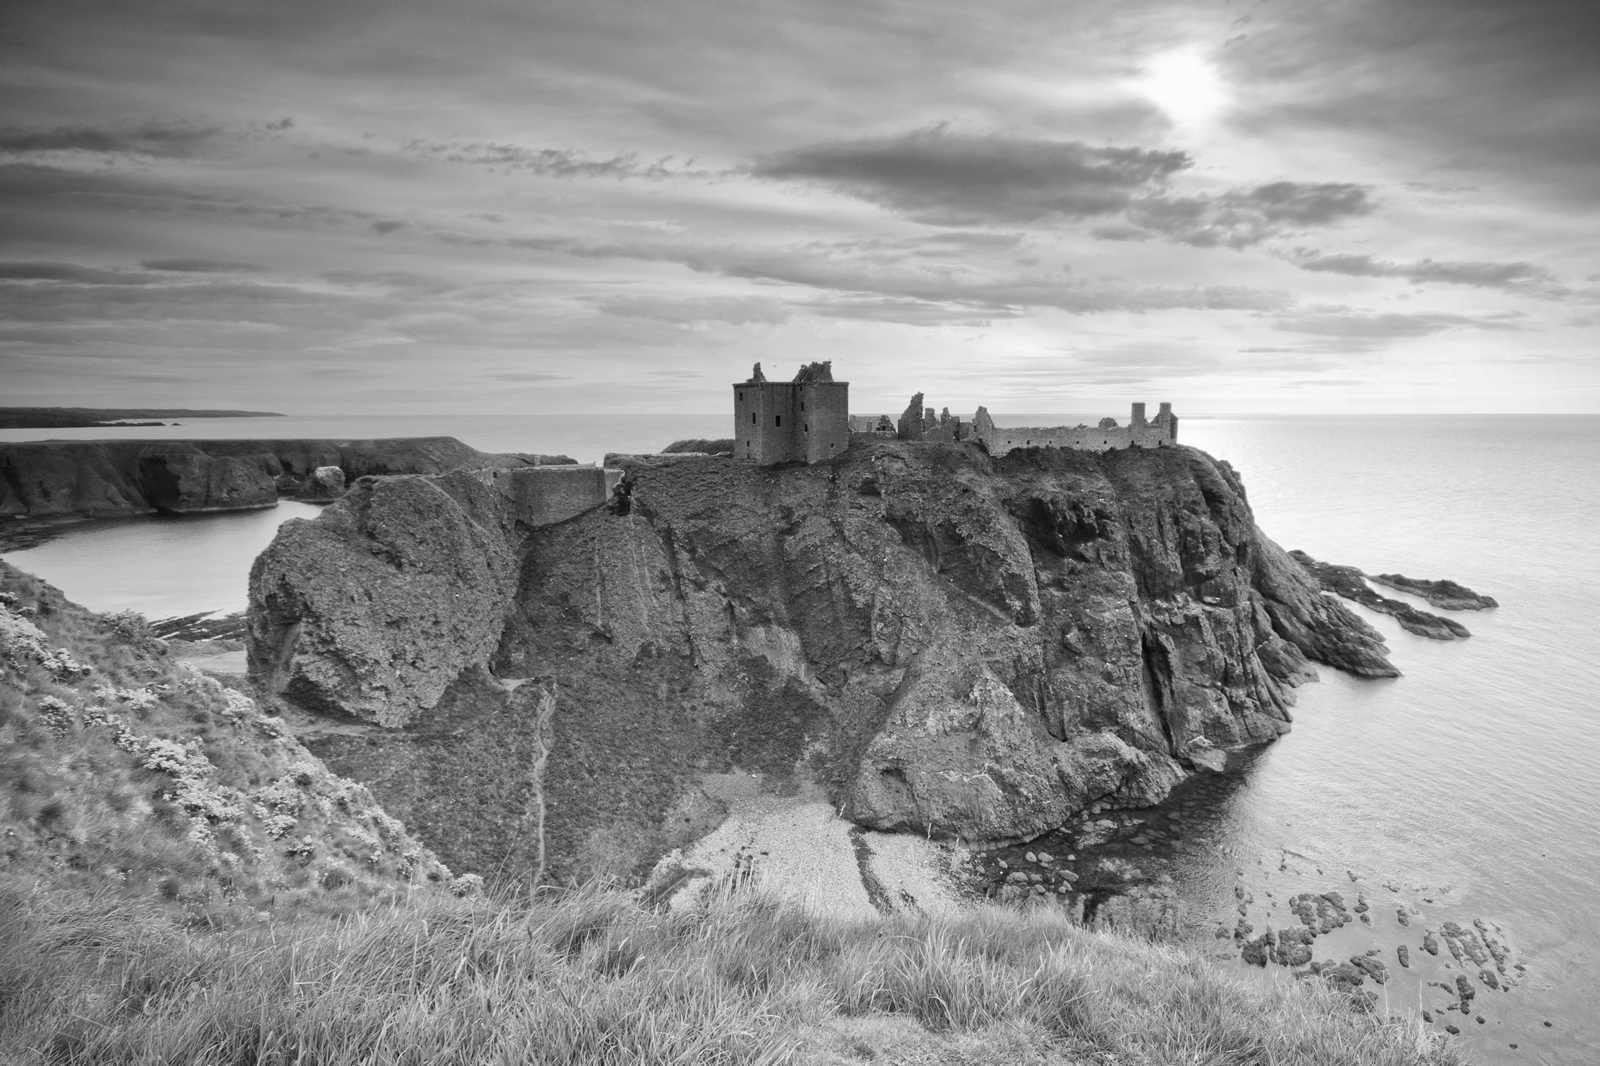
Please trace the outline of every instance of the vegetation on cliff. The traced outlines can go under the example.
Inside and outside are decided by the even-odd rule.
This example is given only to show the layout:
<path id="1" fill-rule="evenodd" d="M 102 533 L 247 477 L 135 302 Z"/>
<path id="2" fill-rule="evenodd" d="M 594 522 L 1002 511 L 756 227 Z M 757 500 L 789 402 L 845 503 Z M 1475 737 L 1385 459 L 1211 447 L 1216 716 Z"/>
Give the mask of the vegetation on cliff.
<path id="1" fill-rule="evenodd" d="M 490 900 L 449 874 L 360 786 L 331 774 L 248 697 L 171 662 L 140 616 L 86 613 L 47 585 L 0 563 L 0 1061 L 23 1064 L 198 1063 L 592 1063 L 983 1063 L 1358 1062 L 1399 1066 L 1448 1066 L 1456 1059 L 1412 1022 L 1366 1014 L 1321 986 L 1242 984 L 1179 950 L 1074 928 L 1061 910 L 980 907 L 961 914 L 845 921 L 802 911 L 731 885 L 704 910 L 665 915 L 614 889 L 591 887 Z"/>
<path id="2" fill-rule="evenodd" d="M 77 889 L 159 904 L 181 923 L 230 926 L 253 921 L 265 910 L 341 909 L 407 894 L 416 885 L 447 885 L 450 872 L 396 820 L 380 808 L 366 787 L 331 773 L 253 699 L 171 660 L 142 617 L 129 613 L 98 616 L 70 603 L 54 588 L 0 562 L 0 878 L 29 898 Z"/>
<path id="3" fill-rule="evenodd" d="M 1024 1062 L 1082 1066 L 1257 1063 L 1452 1066 L 1457 1056 L 1415 1022 L 1352 1011 L 1349 1000 L 1316 984 L 1244 983 L 1179 950 L 1078 929 L 1057 911 L 981 908 L 961 914 L 842 922 L 745 894 L 693 913 L 658 914 L 611 890 L 582 890 L 520 904 L 426 896 L 344 918 L 270 922 L 227 934 L 180 928 L 146 909 L 81 896 L 26 901 L 12 888 L 0 892 L 0 1056 L 17 1063 L 372 1064 L 523 1062 L 559 1064 L 885 1063 L 906 1064 Z"/>

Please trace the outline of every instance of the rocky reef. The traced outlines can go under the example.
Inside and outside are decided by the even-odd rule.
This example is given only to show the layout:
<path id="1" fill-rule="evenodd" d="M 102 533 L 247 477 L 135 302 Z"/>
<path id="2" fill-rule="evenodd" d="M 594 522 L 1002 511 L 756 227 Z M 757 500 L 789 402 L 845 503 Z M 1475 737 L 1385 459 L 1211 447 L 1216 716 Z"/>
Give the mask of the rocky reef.
<path id="1" fill-rule="evenodd" d="M 139 440 L 0 443 L 0 517 L 59 519 L 241 510 L 274 506 L 281 496 L 325 501 L 341 493 L 345 483 L 367 475 L 440 473 L 456 469 L 573 462 L 565 456 L 499 456 L 480 452 L 451 437 L 369 440 Z"/>
<path id="2" fill-rule="evenodd" d="M 705 827 L 701 775 L 738 770 L 825 789 L 839 810 L 863 827 L 988 842 L 1028 839 L 1055 828 L 1092 803 L 1149 806 L 1188 776 L 1216 771 L 1288 730 L 1293 692 L 1319 662 L 1365 677 L 1396 677 L 1377 632 L 1336 601 L 1258 529 L 1231 467 L 1189 447 L 1105 452 L 1024 449 L 995 460 L 971 445 L 862 440 L 831 464 L 766 468 L 713 456 L 628 457 L 617 501 L 553 525 L 526 528 L 478 472 L 361 481 L 313 522 L 288 522 L 252 571 L 249 654 L 252 677 L 334 770 L 360 780 L 450 863 L 487 872 L 531 870 L 542 846 L 551 877 L 634 870 Z"/>
<path id="3" fill-rule="evenodd" d="M 1438 580 L 1414 579 L 1398 574 L 1379 574 L 1370 578 L 1376 583 L 1424 598 L 1431 606 L 1446 610 L 1484 610 L 1498 607 L 1497 601 L 1492 597 L 1480 594 L 1451 580 Z"/>
<path id="4" fill-rule="evenodd" d="M 1470 637 L 1470 632 L 1463 624 L 1415 608 L 1405 602 L 1382 596 L 1366 584 L 1366 576 L 1359 568 L 1318 561 L 1302 551 L 1294 550 L 1289 555 L 1328 591 L 1373 610 L 1394 617 L 1403 629 L 1414 634 L 1437 640 L 1450 640 Z"/>

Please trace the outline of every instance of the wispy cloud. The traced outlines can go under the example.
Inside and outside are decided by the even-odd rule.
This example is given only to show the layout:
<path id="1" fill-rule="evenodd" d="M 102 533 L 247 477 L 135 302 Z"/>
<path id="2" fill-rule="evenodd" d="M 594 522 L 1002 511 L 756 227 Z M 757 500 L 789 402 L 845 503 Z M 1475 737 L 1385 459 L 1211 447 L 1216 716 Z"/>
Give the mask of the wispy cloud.
<path id="1" fill-rule="evenodd" d="M 711 173 L 686 166 L 673 166 L 675 157 L 667 156 L 645 161 L 636 153 L 619 153 L 607 158 L 597 158 L 576 149 L 531 148 L 509 143 L 484 142 L 474 143 L 431 142 L 414 140 L 404 146 L 406 151 L 425 157 L 446 162 L 565 179 L 592 179 L 597 178 L 661 180 L 670 178 L 703 177 Z"/>
<path id="2" fill-rule="evenodd" d="M 1367 187 L 1349 183 L 1304 183 L 1280 181 L 1248 189 L 1232 190 L 1213 196 L 1147 196 L 1135 200 L 1128 205 L 1127 218 L 1133 229 L 1104 228 L 1095 233 L 1105 239 L 1127 240 L 1155 234 L 1196 248 L 1223 247 L 1242 249 L 1288 233 L 1330 226 L 1370 213 L 1376 207 Z"/>
<path id="3" fill-rule="evenodd" d="M 1397 278 L 1419 284 L 1433 282 L 1497 289 L 1548 299 L 1559 299 L 1573 293 L 1551 271 L 1527 262 L 1443 261 L 1429 259 L 1407 262 L 1383 260 L 1368 254 L 1332 254 L 1309 248 L 1297 247 L 1284 258 L 1302 270 L 1364 277 Z"/>
<path id="4" fill-rule="evenodd" d="M 1274 320 L 1275 329 L 1312 335 L 1363 340 L 1389 340 L 1428 336 L 1454 329 L 1472 329 L 1488 331 L 1513 331 L 1525 329 L 1525 325 L 1515 313 L 1500 312 L 1472 315 L 1450 312 L 1379 312 L 1340 306 L 1313 306 L 1280 313 Z"/>
<path id="5" fill-rule="evenodd" d="M 148 270 L 184 273 L 214 273 L 261 272 L 265 270 L 263 266 L 246 262 L 190 257 L 176 257 L 172 258 L 150 259 L 142 261 L 141 266 Z"/>
<path id="6" fill-rule="evenodd" d="M 56 152 L 82 152 L 104 154 L 125 154 L 169 158 L 191 158 L 204 154 L 224 133 L 220 127 L 178 123 L 148 122 L 133 126 L 62 125 L 51 127 L 25 127 L 11 126 L 0 128 L 0 153 L 20 154 Z"/>

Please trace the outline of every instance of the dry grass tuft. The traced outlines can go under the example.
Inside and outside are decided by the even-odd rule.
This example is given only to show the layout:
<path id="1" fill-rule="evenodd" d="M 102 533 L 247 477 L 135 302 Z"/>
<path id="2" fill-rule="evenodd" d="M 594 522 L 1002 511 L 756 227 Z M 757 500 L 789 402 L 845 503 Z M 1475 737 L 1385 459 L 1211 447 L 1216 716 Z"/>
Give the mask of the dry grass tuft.
<path id="1" fill-rule="evenodd" d="M 727 898 L 698 914 L 661 914 L 611 890 L 588 888 L 521 903 L 431 895 L 344 919 L 304 918 L 221 934 L 179 927 L 153 909 L 106 912 L 92 899 L 32 898 L 14 885 L 0 895 L 0 957 L 29 963 L 0 965 L 0 1060 L 78 1064 L 150 1062 L 291 1064 L 544 1063 L 987 1062 L 1265 1064 L 1363 1063 L 1378 1066 L 1442 1066 L 1457 1060 L 1413 1026 L 1354 1012 L 1336 995 L 1312 986 L 1267 988 L 1237 983 L 1181 951 L 1083 931 L 1058 912 L 981 909 L 959 916 L 836 921 L 761 897 Z"/>

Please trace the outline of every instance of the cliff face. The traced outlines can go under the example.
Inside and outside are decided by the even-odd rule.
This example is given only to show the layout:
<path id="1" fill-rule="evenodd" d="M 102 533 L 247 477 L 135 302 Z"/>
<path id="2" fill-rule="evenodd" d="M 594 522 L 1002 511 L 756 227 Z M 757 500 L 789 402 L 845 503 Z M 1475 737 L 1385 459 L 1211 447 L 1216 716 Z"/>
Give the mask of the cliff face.
<path id="1" fill-rule="evenodd" d="M 347 481 L 368 475 L 444 472 L 457 469 L 520 464 L 525 461 L 571 462 L 564 457 L 499 456 L 482 453 L 450 437 L 381 440 L 57 441 L 0 444 L 0 517 L 103 517 L 157 513 L 190 513 L 270 507 L 281 497 L 317 492 L 312 480 L 318 468 L 340 467 Z"/>
<path id="2" fill-rule="evenodd" d="M 253 573 L 251 662 L 257 681 L 318 713 L 360 717 L 372 727 L 309 729 L 310 745 L 339 771 L 361 779 L 451 862 L 477 869 L 516 869 L 530 858 L 536 752 L 551 749 L 542 783 L 553 874 L 646 857 L 694 829 L 698 774 L 751 769 L 823 783 L 847 816 L 866 826 L 985 841 L 1032 837 L 1100 798 L 1133 805 L 1155 802 L 1188 773 L 1223 769 L 1231 756 L 1286 732 L 1293 686 L 1312 677 L 1307 658 L 1370 676 L 1393 676 L 1377 634 L 1317 587 L 1255 527 L 1241 488 L 1227 466 L 1187 447 L 1111 452 L 1029 451 L 992 459 L 967 444 L 860 443 L 836 464 L 770 469 L 709 457 L 630 459 L 628 512 L 600 509 L 543 529 L 517 530 L 493 499 L 465 488 L 467 477 L 396 479 L 332 507 L 317 523 L 290 524 Z M 545 691 L 558 695 L 548 726 L 533 711 Z"/>

